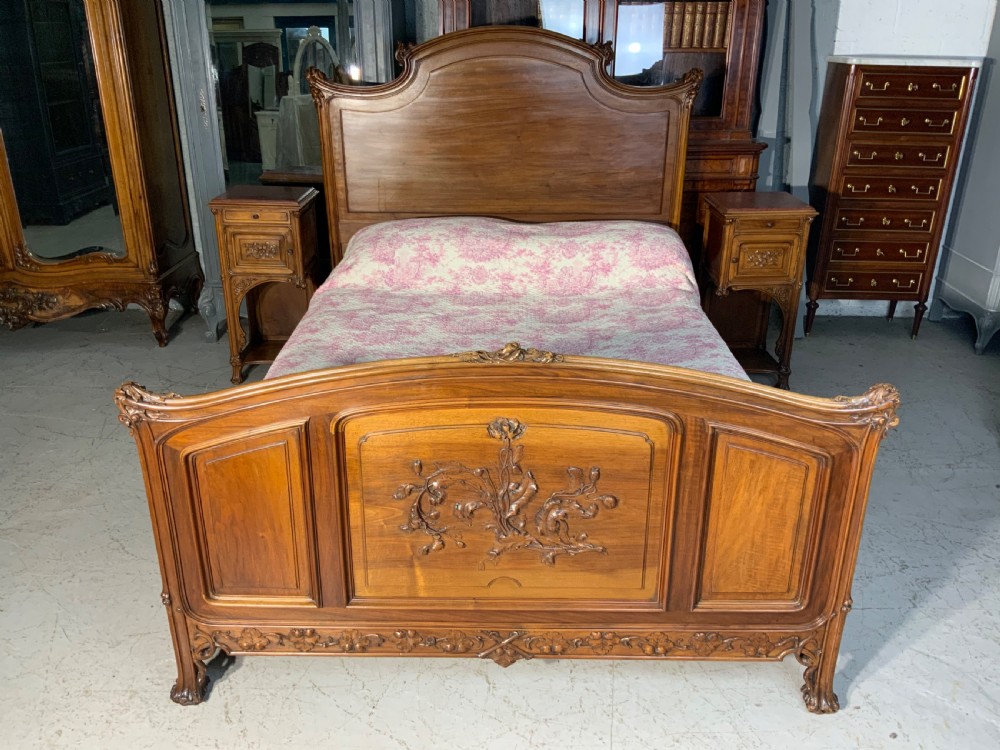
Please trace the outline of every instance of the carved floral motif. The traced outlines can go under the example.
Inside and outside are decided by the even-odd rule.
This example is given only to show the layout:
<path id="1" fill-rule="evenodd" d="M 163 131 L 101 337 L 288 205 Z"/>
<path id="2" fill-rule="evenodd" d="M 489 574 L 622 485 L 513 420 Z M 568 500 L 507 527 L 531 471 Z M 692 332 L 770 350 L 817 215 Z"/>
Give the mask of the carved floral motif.
<path id="1" fill-rule="evenodd" d="M 27 324 L 33 315 L 44 310 L 56 307 L 61 303 L 58 295 L 42 292 L 26 290 L 15 286 L 0 287 L 0 324 L 14 330 Z"/>
<path id="2" fill-rule="evenodd" d="M 744 250 L 741 256 L 741 261 L 746 265 L 756 268 L 768 268 L 780 266 L 785 253 L 780 249 L 754 248 Z"/>
<path id="3" fill-rule="evenodd" d="M 607 553 L 607 548 L 589 541 L 586 532 L 571 534 L 569 520 L 572 515 L 588 520 L 596 517 L 601 508 L 614 509 L 620 501 L 613 495 L 599 493 L 597 487 L 600 477 L 600 467 L 591 467 L 586 477 L 583 470 L 572 466 L 567 469 L 569 484 L 566 489 L 551 493 L 528 520 L 528 507 L 537 495 L 539 487 L 532 471 L 522 469 L 523 445 L 513 445 L 525 432 L 526 426 L 513 419 L 497 418 L 486 427 L 488 435 L 502 443 L 497 466 L 472 468 L 453 461 L 436 462 L 434 470 L 425 475 L 422 462 L 417 458 L 411 465 L 421 484 L 404 483 L 395 491 L 394 499 L 412 498 L 406 523 L 400 527 L 404 532 L 422 531 L 433 540 L 421 549 L 424 555 L 445 548 L 446 538 L 462 549 L 466 546 L 460 535 L 440 522 L 440 507 L 451 500 L 453 517 L 470 524 L 480 510 L 488 514 L 485 528 L 495 534 L 495 543 L 486 556 L 494 561 L 507 552 L 519 549 L 536 550 L 545 564 L 553 565 L 557 556 L 588 552 Z"/>
<path id="4" fill-rule="evenodd" d="M 852 416 L 853 420 L 867 425 L 884 433 L 899 424 L 899 418 L 897 412 L 900 402 L 900 396 L 898 390 L 890 384 L 875 384 L 859 397 L 837 396 L 834 400 L 857 408 L 874 408 L 875 410 Z"/>
<path id="5" fill-rule="evenodd" d="M 456 630 L 437 633 L 405 629 L 382 632 L 296 628 L 285 630 L 249 627 L 238 631 L 194 629 L 191 641 L 192 656 L 201 662 L 210 659 L 218 647 L 226 652 L 292 652 L 373 653 L 470 655 L 491 660 L 504 667 L 533 657 L 635 655 L 648 657 L 681 658 L 733 655 L 744 658 L 779 659 L 792 652 L 807 669 L 807 684 L 810 678 L 808 668 L 818 662 L 815 631 L 803 634 L 757 632 L 740 634 L 726 634 L 714 631 L 696 632 L 655 631 L 651 632 L 594 631 L 571 634 L 560 632 L 531 633 L 519 630 L 508 631 L 488 630 L 468 632 Z"/>
<path id="6" fill-rule="evenodd" d="M 482 350 L 461 353 L 453 355 L 464 362 L 498 363 L 505 362 L 530 362 L 544 364 L 564 361 L 563 355 L 533 348 L 523 348 L 516 342 L 510 342 L 497 351 L 490 352 Z"/>
<path id="7" fill-rule="evenodd" d="M 262 260 L 273 260 L 278 258 L 280 253 L 279 243 L 276 241 L 254 241 L 243 244 L 243 250 L 246 256 L 253 259 Z"/>
<path id="8" fill-rule="evenodd" d="M 163 412 L 148 407 L 163 405 L 167 399 L 181 398 L 177 393 L 154 393 L 146 390 L 144 386 L 134 382 L 126 382 L 115 391 L 115 402 L 119 409 L 119 421 L 131 430 L 143 420 L 155 420 L 162 417 Z"/>

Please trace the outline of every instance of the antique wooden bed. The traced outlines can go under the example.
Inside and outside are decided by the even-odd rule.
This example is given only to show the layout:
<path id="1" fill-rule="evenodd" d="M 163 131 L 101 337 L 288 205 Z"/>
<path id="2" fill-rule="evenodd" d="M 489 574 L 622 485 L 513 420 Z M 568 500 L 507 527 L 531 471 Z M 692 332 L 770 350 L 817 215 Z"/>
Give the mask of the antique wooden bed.
<path id="1" fill-rule="evenodd" d="M 896 424 L 897 392 L 882 384 L 855 398 L 819 399 L 694 370 L 510 346 L 455 355 L 378 361 L 294 374 L 200 396 L 160 395 L 128 382 L 116 394 L 121 418 L 138 441 L 179 674 L 170 696 L 179 704 L 199 703 L 206 691 L 205 662 L 217 653 L 475 656 L 505 665 L 531 658 L 797 659 L 805 666 L 804 702 L 814 713 L 838 710 L 833 680 L 876 450 L 886 430 Z M 361 91 L 312 80 L 320 113 L 334 250 L 359 229 L 387 219 L 440 214 L 492 215 L 526 221 L 625 217 L 669 224 L 678 218 L 686 123 L 697 76 L 672 88 L 636 90 L 614 84 L 604 73 L 607 51 L 534 29 L 485 29 L 447 35 L 403 54 L 404 74 L 393 84 Z"/>

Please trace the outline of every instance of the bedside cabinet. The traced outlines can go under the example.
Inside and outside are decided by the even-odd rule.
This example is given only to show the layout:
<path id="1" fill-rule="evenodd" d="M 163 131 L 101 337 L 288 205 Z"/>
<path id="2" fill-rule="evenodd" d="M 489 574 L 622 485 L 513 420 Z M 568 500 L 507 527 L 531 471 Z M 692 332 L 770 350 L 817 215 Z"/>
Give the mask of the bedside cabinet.
<path id="1" fill-rule="evenodd" d="M 317 191 L 312 188 L 243 185 L 234 187 L 209 202 L 216 221 L 229 335 L 233 384 L 242 382 L 244 365 L 271 362 L 305 312 L 312 295 L 327 270 L 317 253 Z M 244 300 L 247 308 L 247 329 L 243 328 L 240 313 Z"/>
<path id="2" fill-rule="evenodd" d="M 732 291 L 754 290 L 772 299 L 780 308 L 783 321 L 773 357 L 763 348 L 747 347 L 733 348 L 734 355 L 748 373 L 774 373 L 779 387 L 787 389 L 795 321 L 798 308 L 809 228 L 817 212 L 809 205 L 786 193 L 772 192 L 722 192 L 706 194 L 703 211 L 704 247 L 702 261 L 703 307 L 708 308 L 711 294 L 726 296 Z"/>

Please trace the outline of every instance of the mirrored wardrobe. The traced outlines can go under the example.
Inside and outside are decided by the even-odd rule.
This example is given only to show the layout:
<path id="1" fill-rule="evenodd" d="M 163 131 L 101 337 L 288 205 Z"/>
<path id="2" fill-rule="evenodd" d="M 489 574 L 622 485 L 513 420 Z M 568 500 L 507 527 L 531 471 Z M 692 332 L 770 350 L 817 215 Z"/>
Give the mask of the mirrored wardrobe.
<path id="1" fill-rule="evenodd" d="M 195 300 L 202 275 L 191 237 L 169 70 L 163 43 L 163 20 L 161 3 L 136 0 L 4 0 L 0 23 L 0 69 L 6 72 L 0 79 L 0 323 L 12 328 L 64 318 L 90 308 L 121 309 L 134 302 L 149 314 L 157 341 L 166 344 L 165 316 L 172 296 Z"/>

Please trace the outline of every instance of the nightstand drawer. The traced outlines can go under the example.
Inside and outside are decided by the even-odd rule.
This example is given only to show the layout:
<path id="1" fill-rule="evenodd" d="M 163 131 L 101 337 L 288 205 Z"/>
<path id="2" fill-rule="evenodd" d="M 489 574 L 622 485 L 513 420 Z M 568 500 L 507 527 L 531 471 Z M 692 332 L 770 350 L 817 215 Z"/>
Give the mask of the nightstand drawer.
<path id="1" fill-rule="evenodd" d="M 928 242 L 857 241 L 849 239 L 839 239 L 835 238 L 833 243 L 830 258 L 831 263 L 846 262 L 862 262 L 921 264 L 925 264 L 928 256 L 929 246 Z"/>
<path id="2" fill-rule="evenodd" d="M 846 162 L 846 167 L 885 167 L 918 168 L 930 170 L 943 170 L 949 166 L 951 153 L 951 146 L 932 143 L 908 144 L 869 143 L 852 141 L 848 145 L 848 152 Z"/>
<path id="3" fill-rule="evenodd" d="M 840 195 L 845 199 L 855 198 L 864 199 L 918 200 L 930 202 L 937 201 L 940 194 L 942 180 L 938 177 L 878 177 L 847 175 L 840 181 Z"/>
<path id="4" fill-rule="evenodd" d="M 230 230 L 226 232 L 231 254 L 231 271 L 247 273 L 278 272 L 284 274 L 296 274 L 293 240 L 290 230 L 272 230 L 266 232 L 236 231 Z"/>
<path id="5" fill-rule="evenodd" d="M 852 133 L 878 133 L 934 135 L 950 136 L 954 131 L 959 112 L 952 110 L 900 109 L 880 107 L 859 107 L 854 110 L 852 118 Z"/>
<path id="6" fill-rule="evenodd" d="M 770 217 L 766 218 L 754 217 L 740 217 L 735 220 L 734 226 L 737 233 L 765 233 L 772 234 L 776 232 L 789 232 L 797 234 L 801 231 L 802 219 L 797 217 L 787 218 Z"/>
<path id="7" fill-rule="evenodd" d="M 781 242 L 753 239 L 744 239 L 736 238 L 727 278 L 730 283 L 737 285 L 741 282 L 750 282 L 758 284 L 763 280 L 773 281 L 777 283 L 791 283 L 798 280 L 793 277 L 797 266 L 798 254 L 795 242 Z"/>
<path id="8" fill-rule="evenodd" d="M 918 209 L 908 210 L 869 208 L 839 208 L 837 214 L 835 226 L 837 230 L 856 230 L 886 232 L 933 232 L 937 212 L 933 210 L 922 210 Z"/>
<path id="9" fill-rule="evenodd" d="M 963 97 L 966 89 L 967 76 L 961 72 L 935 72 L 931 73 L 911 71 L 888 72 L 868 70 L 862 72 L 860 78 L 859 97 L 867 99 L 875 97 L 912 100 L 921 99 L 960 101 Z"/>
<path id="10" fill-rule="evenodd" d="M 226 224 L 270 223 L 288 224 L 290 220 L 290 212 L 286 210 L 267 208 L 255 208 L 251 209 L 235 208 L 228 208 L 223 210 L 223 218 Z"/>
<path id="11" fill-rule="evenodd" d="M 825 290 L 830 292 L 870 295 L 875 298 L 882 299 L 888 294 L 895 296 L 910 294 L 917 295 L 920 290 L 923 273 L 906 271 L 896 272 L 870 272 L 849 270 L 827 272 L 825 279 Z"/>

